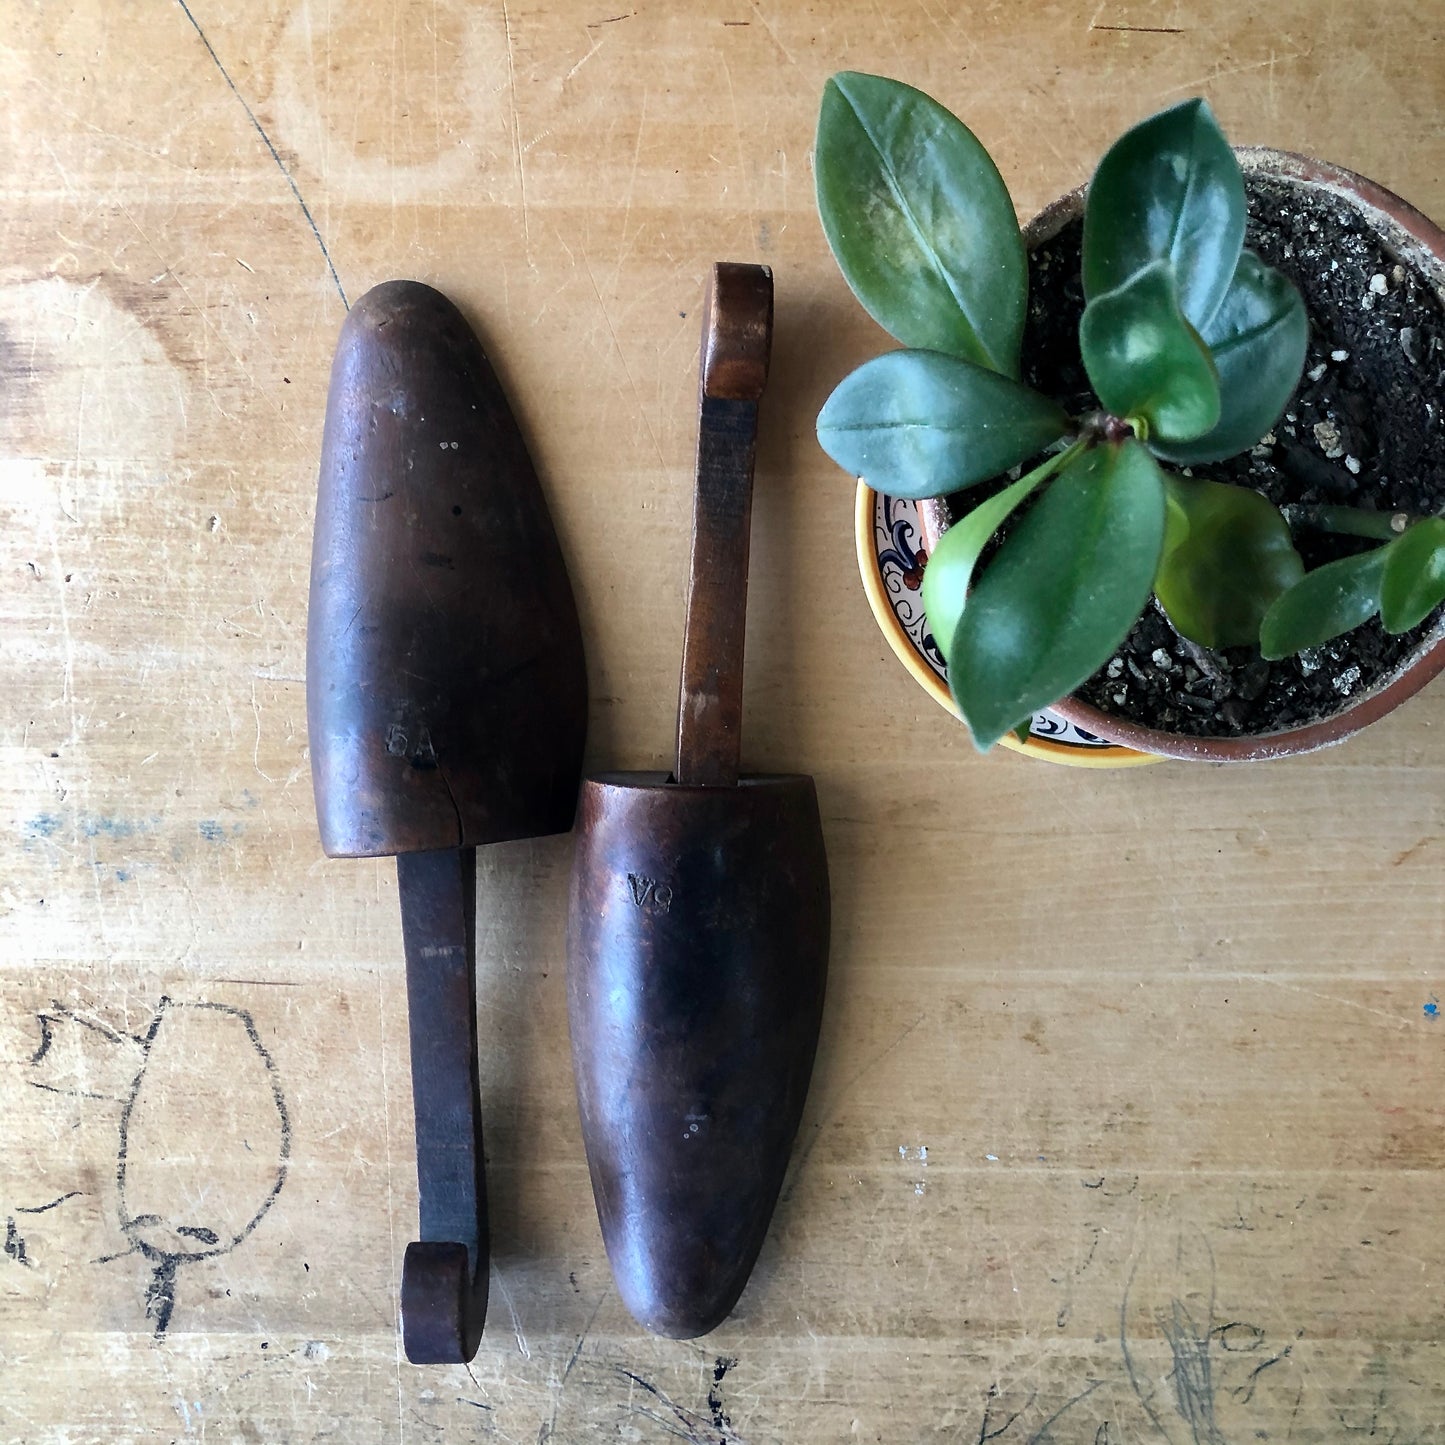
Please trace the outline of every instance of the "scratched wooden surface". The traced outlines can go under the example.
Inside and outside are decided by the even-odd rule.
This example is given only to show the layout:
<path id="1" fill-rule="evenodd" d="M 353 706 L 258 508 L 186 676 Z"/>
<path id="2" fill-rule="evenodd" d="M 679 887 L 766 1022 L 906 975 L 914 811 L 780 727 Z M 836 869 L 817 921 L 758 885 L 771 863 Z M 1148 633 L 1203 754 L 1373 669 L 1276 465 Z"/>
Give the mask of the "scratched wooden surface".
<path id="1" fill-rule="evenodd" d="M 1110 775 L 974 754 L 960 730 L 908 682 L 872 626 L 853 568 L 851 488 L 814 446 L 810 419 L 834 382 L 881 341 L 828 260 L 811 204 L 810 139 L 821 82 L 842 66 L 897 73 L 952 103 L 992 147 L 1026 215 L 1078 180 L 1123 125 L 1187 93 L 1206 93 L 1237 141 L 1267 141 L 1345 163 L 1445 215 L 1445 65 L 1438 3 L 1319 7 L 1306 0 L 1022 0 L 1015 4 L 549 3 L 10 0 L 0 45 L 0 616 L 0 1101 L 0 1438 L 12 1441 L 847 1441 L 1083 1444 L 1445 1440 L 1443 1296 L 1445 687 L 1437 684 L 1367 736 L 1320 757 L 1232 772 L 1174 764 Z M 495 1213 L 491 1326 L 472 1369 L 413 1369 L 399 1360 L 394 1287 L 416 1209 L 400 942 L 392 866 L 323 860 L 311 811 L 302 680 L 309 539 L 327 366 L 345 301 L 391 275 L 426 278 L 462 303 L 492 349 L 532 444 L 573 571 L 590 652 L 593 764 L 663 765 L 681 637 L 699 302 L 708 263 L 727 256 L 776 268 L 778 331 L 755 514 L 745 753 L 753 767 L 816 773 L 835 877 L 835 944 L 823 1044 L 793 1169 L 759 1268 L 732 1322 L 702 1342 L 664 1343 L 637 1330 L 610 1289 L 572 1104 L 562 976 L 566 838 L 484 850 L 479 877 L 482 1066 Z"/>

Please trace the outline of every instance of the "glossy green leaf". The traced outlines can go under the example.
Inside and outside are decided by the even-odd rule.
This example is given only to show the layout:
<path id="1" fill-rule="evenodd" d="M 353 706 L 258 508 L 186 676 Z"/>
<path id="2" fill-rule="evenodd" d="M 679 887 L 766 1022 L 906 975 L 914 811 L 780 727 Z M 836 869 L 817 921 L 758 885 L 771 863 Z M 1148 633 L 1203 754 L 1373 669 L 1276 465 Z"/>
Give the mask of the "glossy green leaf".
<path id="1" fill-rule="evenodd" d="M 1445 518 L 1435 517 L 1414 524 L 1386 548 L 1387 555 L 1381 589 L 1381 617 L 1387 631 L 1398 634 L 1418 625 L 1445 599 Z"/>
<path id="2" fill-rule="evenodd" d="M 1308 323 L 1301 296 L 1291 281 L 1247 250 L 1240 257 L 1232 284 L 1202 336 L 1209 348 L 1217 371 L 1221 401 L 1220 420 L 1208 433 L 1190 442 L 1160 445 L 1155 449 L 1167 459 L 1185 465 L 1213 462 L 1234 456 L 1254 444 L 1277 423 L 1298 383 L 1306 355 Z"/>
<path id="3" fill-rule="evenodd" d="M 846 280 L 870 316 L 906 346 L 947 352 L 1016 378 L 1027 299 L 1027 261 L 1012 202 L 994 163 L 976 137 L 943 106 L 916 89 L 882 77 L 845 71 L 828 80 L 822 98 L 815 154 L 817 203 L 825 234 Z"/>
<path id="4" fill-rule="evenodd" d="M 1304 576 L 1304 568 L 1282 514 L 1268 500 L 1248 487 L 1169 475 L 1167 482 L 1171 504 L 1179 506 L 1187 520 L 1187 530 L 1181 540 L 1168 539 L 1153 589 L 1177 632 L 1207 648 L 1257 645 L 1262 618 L 1276 599 Z"/>
<path id="5" fill-rule="evenodd" d="M 1279 660 L 1305 648 L 1316 646 L 1365 622 L 1379 610 L 1387 545 L 1359 555 L 1331 562 L 1310 572 L 1277 599 L 1264 616 L 1260 631 L 1260 651 L 1269 660 Z"/>
<path id="6" fill-rule="evenodd" d="M 1207 347 L 1179 309 L 1174 276 L 1167 262 L 1156 260 L 1115 289 L 1090 300 L 1080 321 L 1080 345 L 1085 368 L 1099 400 L 1110 413 L 1123 418 L 1144 418 L 1150 443 L 1187 441 L 1208 432 L 1220 419 L 1220 390 L 1214 366 Z"/>
<path id="7" fill-rule="evenodd" d="M 889 495 L 914 499 L 944 494 L 997 476 L 1039 452 L 1064 434 L 1069 420 L 1060 407 L 1026 386 L 975 364 L 936 352 L 904 350 L 882 355 L 858 368 L 839 385 L 818 415 L 817 432 L 822 449 L 845 470 Z"/>
<path id="8" fill-rule="evenodd" d="M 1166 556 L 1186 541 L 1189 531 L 1189 517 L 1177 492 L 1172 488 L 1166 487 L 1166 511 L 1165 532 L 1162 555 Z M 1166 473 L 1166 481 L 1171 480 L 1170 475 Z"/>
<path id="9" fill-rule="evenodd" d="M 946 660 L 964 607 L 979 555 L 1006 518 L 1046 479 L 1047 470 L 1040 468 L 991 497 L 950 526 L 927 561 L 922 584 L 922 605 L 935 640 Z"/>
<path id="10" fill-rule="evenodd" d="M 1086 203 L 1083 244 L 1083 282 L 1088 300 L 1117 288 L 1154 260 L 1166 260 L 1177 275 L 1182 313 L 1202 331 L 1219 306 L 1232 280 L 1243 241 L 1246 212 L 1243 183 L 1238 163 L 1205 100 L 1195 98 L 1149 118 L 1123 135 L 1104 156 L 1091 182 Z"/>
<path id="11" fill-rule="evenodd" d="M 1148 601 L 1165 530 L 1164 475 L 1145 448 L 1133 439 L 1094 447 L 1077 455 L 1020 521 L 974 587 L 947 652 L 951 687 L 978 747 L 984 750 L 1039 708 L 1049 705 L 1085 680 L 1108 659 Z"/>

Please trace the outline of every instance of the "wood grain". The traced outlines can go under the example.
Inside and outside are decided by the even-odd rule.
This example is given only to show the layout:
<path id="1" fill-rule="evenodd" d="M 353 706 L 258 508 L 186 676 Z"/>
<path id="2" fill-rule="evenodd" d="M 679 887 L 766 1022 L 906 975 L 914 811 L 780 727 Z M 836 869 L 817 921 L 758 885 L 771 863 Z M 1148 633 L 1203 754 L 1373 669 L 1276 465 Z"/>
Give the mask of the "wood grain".
<path id="1" fill-rule="evenodd" d="M 208 0 L 129 6 L 12 6 L 0 47 L 5 142 L 0 170 L 0 815 L 10 844 L 0 890 L 0 1226 L 0 1439 L 22 1442 L 310 1441 L 1001 1441 L 1005 1445 L 1445 1439 L 1442 1265 L 1445 693 L 1437 684 L 1364 737 L 1313 758 L 1237 771 L 1174 765 L 1102 775 L 974 754 L 965 736 L 906 678 L 872 625 L 852 564 L 852 489 L 815 447 L 811 418 L 840 376 L 883 343 L 829 260 L 812 207 L 809 150 L 821 82 L 840 67 L 895 73 L 957 108 L 995 153 L 1023 216 L 1074 184 L 1126 123 L 1185 94 L 1206 94 L 1233 139 L 1307 151 L 1373 176 L 1438 218 L 1445 214 L 1445 78 L 1435 9 L 1185 0 L 852 3 L 279 3 Z M 773 267 L 778 321 L 758 458 L 747 648 L 748 767 L 816 775 L 835 886 L 833 970 L 818 1066 L 783 1204 L 737 1316 L 688 1346 L 644 1337 L 612 1292 L 585 1173 L 570 1078 L 561 969 L 569 840 L 497 845 L 479 856 L 480 1029 L 495 1251 L 490 1329 L 471 1372 L 401 1363 L 393 1285 L 416 1218 L 400 933 L 390 865 L 324 861 L 311 808 L 303 691 L 306 581 L 326 378 L 344 302 L 387 276 L 417 276 L 454 296 L 483 338 L 522 421 L 578 589 L 593 695 L 588 767 L 668 767 L 686 571 L 700 305 L 708 266 L 721 256 Z M 195 1232 L 138 1251 L 117 1190 L 120 1144 L 169 1225 L 235 1234 L 277 1160 L 274 1103 L 243 1017 L 273 1064 L 290 1131 L 280 1193 L 235 1246 L 174 1265 L 168 1327 L 157 1336 L 164 1259 L 208 1247 Z M 145 1058 L 193 1005 L 211 1005 L 195 1049 Z"/>

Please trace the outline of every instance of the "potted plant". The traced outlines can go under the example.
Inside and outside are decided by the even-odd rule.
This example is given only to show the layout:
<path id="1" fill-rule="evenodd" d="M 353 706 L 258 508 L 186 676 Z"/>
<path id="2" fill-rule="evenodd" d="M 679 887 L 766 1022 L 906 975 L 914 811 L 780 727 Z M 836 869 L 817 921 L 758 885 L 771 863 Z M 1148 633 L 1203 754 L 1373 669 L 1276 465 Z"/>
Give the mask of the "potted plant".
<path id="1" fill-rule="evenodd" d="M 1382 410 L 1424 408 L 1420 421 L 1393 417 L 1393 432 L 1419 433 L 1439 411 L 1445 327 L 1438 296 L 1398 237 L 1389 249 L 1345 208 L 1338 185 L 1312 211 L 1301 188 L 1356 177 L 1277 153 L 1232 151 L 1204 100 L 1188 100 L 1133 127 L 1108 150 L 1087 189 L 1049 208 L 1026 241 L 997 168 L 969 129 L 924 93 L 882 77 L 841 73 L 825 86 L 815 161 L 819 212 L 835 259 L 864 308 L 905 347 L 870 360 L 840 383 L 817 418 L 820 444 L 847 472 L 896 497 L 953 499 L 932 509 L 951 523 L 928 556 L 922 595 L 958 707 L 983 750 L 1051 704 L 1097 734 L 1180 756 L 1262 756 L 1314 747 L 1362 726 L 1445 665 L 1439 610 L 1445 595 L 1445 470 L 1353 439 L 1387 439 Z M 1388 346 L 1371 360 L 1385 396 L 1358 396 L 1351 307 L 1387 318 Z M 1427 240 L 1440 234 L 1396 199 L 1361 181 L 1371 201 Z M 1363 268 L 1360 299 L 1342 305 L 1329 285 L 1347 251 L 1346 273 Z M 1360 655 L 1329 671 L 1323 699 L 1305 697 L 1324 650 L 1338 661 L 1349 647 Z M 1351 238 L 1338 255 L 1332 226 Z M 1400 305 L 1419 309 L 1397 328 Z"/>

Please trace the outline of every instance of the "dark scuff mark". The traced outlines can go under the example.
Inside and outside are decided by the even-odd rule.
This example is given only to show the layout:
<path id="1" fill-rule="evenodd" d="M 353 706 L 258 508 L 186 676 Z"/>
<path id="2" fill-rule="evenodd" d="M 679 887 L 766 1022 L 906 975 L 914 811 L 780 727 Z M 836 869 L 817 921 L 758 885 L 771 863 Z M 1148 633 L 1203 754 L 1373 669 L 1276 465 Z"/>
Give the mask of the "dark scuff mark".
<path id="1" fill-rule="evenodd" d="M 32 1065 L 39 1064 L 46 1056 L 54 1042 L 53 1022 L 51 1016 L 41 1013 L 37 1017 L 41 1030 L 41 1039 L 38 1047 L 28 1062 Z"/>
<path id="2" fill-rule="evenodd" d="M 1249 1404 L 1253 1401 L 1258 1385 L 1258 1377 L 1266 1370 L 1289 1358 L 1292 1352 L 1292 1346 L 1287 1346 L 1281 1352 L 1262 1362 L 1255 1367 L 1242 1385 L 1234 1387 L 1230 1394 L 1242 1404 Z"/>
<path id="3" fill-rule="evenodd" d="M 609 1289 L 604 1289 L 599 1298 L 580 1334 L 562 1377 L 563 1385 L 567 1381 L 576 1365 L 588 1336 L 609 1293 Z M 575 1286 L 575 1275 L 569 1275 Z"/>
<path id="4" fill-rule="evenodd" d="M 106 1102 L 120 1102 L 122 1096 L 89 1091 L 63 1088 L 40 1081 L 28 1080 L 30 1086 L 43 1091 L 67 1097 L 96 1100 Z"/>
<path id="5" fill-rule="evenodd" d="M 656 1386 L 631 1370 L 618 1366 L 618 1373 L 641 1388 L 670 1414 L 671 1419 L 646 1408 L 630 1406 L 631 1411 L 654 1421 L 691 1445 L 738 1445 L 737 1437 L 728 1425 L 718 1425 L 691 1410 L 677 1404 Z"/>
<path id="6" fill-rule="evenodd" d="M 175 1304 L 175 1283 L 180 1257 L 175 1255 L 163 1255 L 154 1265 L 145 1298 L 145 1313 L 147 1318 L 155 1321 L 154 1333 L 158 1337 L 165 1333 L 169 1325 Z"/>
<path id="7" fill-rule="evenodd" d="M 34 1268 L 33 1262 L 28 1256 L 25 1239 L 19 1234 L 14 1216 L 9 1216 L 6 1222 L 6 1236 L 3 1247 L 6 1255 L 22 1266 Z"/>
<path id="8" fill-rule="evenodd" d="M 1003 1423 L 994 1427 L 993 1403 L 1000 1392 L 996 1384 L 989 1389 L 989 1400 L 985 1406 L 984 1415 L 979 1428 L 976 1445 L 984 1445 L 1003 1436 L 1011 1427 L 1033 1404 L 1037 1394 L 1031 1391 L 1024 1405 L 1007 1416 Z"/>
<path id="9" fill-rule="evenodd" d="M 1050 1415 L 1043 1422 L 1028 1438 L 1027 1445 L 1053 1445 L 1052 1426 L 1060 1420 L 1068 1411 L 1091 1395 L 1104 1384 L 1103 1379 L 1091 1378 L 1086 1388 L 1074 1396 Z M 1096 1442 L 1101 1435 L 1107 1441 L 1108 1422 L 1104 1421 L 1096 1433 Z"/>
<path id="10" fill-rule="evenodd" d="M 707 1401 L 714 1426 L 720 1430 L 730 1430 L 731 1420 L 724 1408 L 720 1387 L 723 1380 L 729 1370 L 737 1365 L 738 1359 L 734 1356 L 718 1356 L 715 1361 L 713 1375 L 713 1383 L 708 1393 Z"/>
<path id="11" fill-rule="evenodd" d="M 82 1191 L 73 1190 L 43 1205 L 28 1207 L 17 1207 L 15 1212 L 19 1214 L 40 1214 L 55 1208 L 72 1198 L 81 1196 Z"/>

